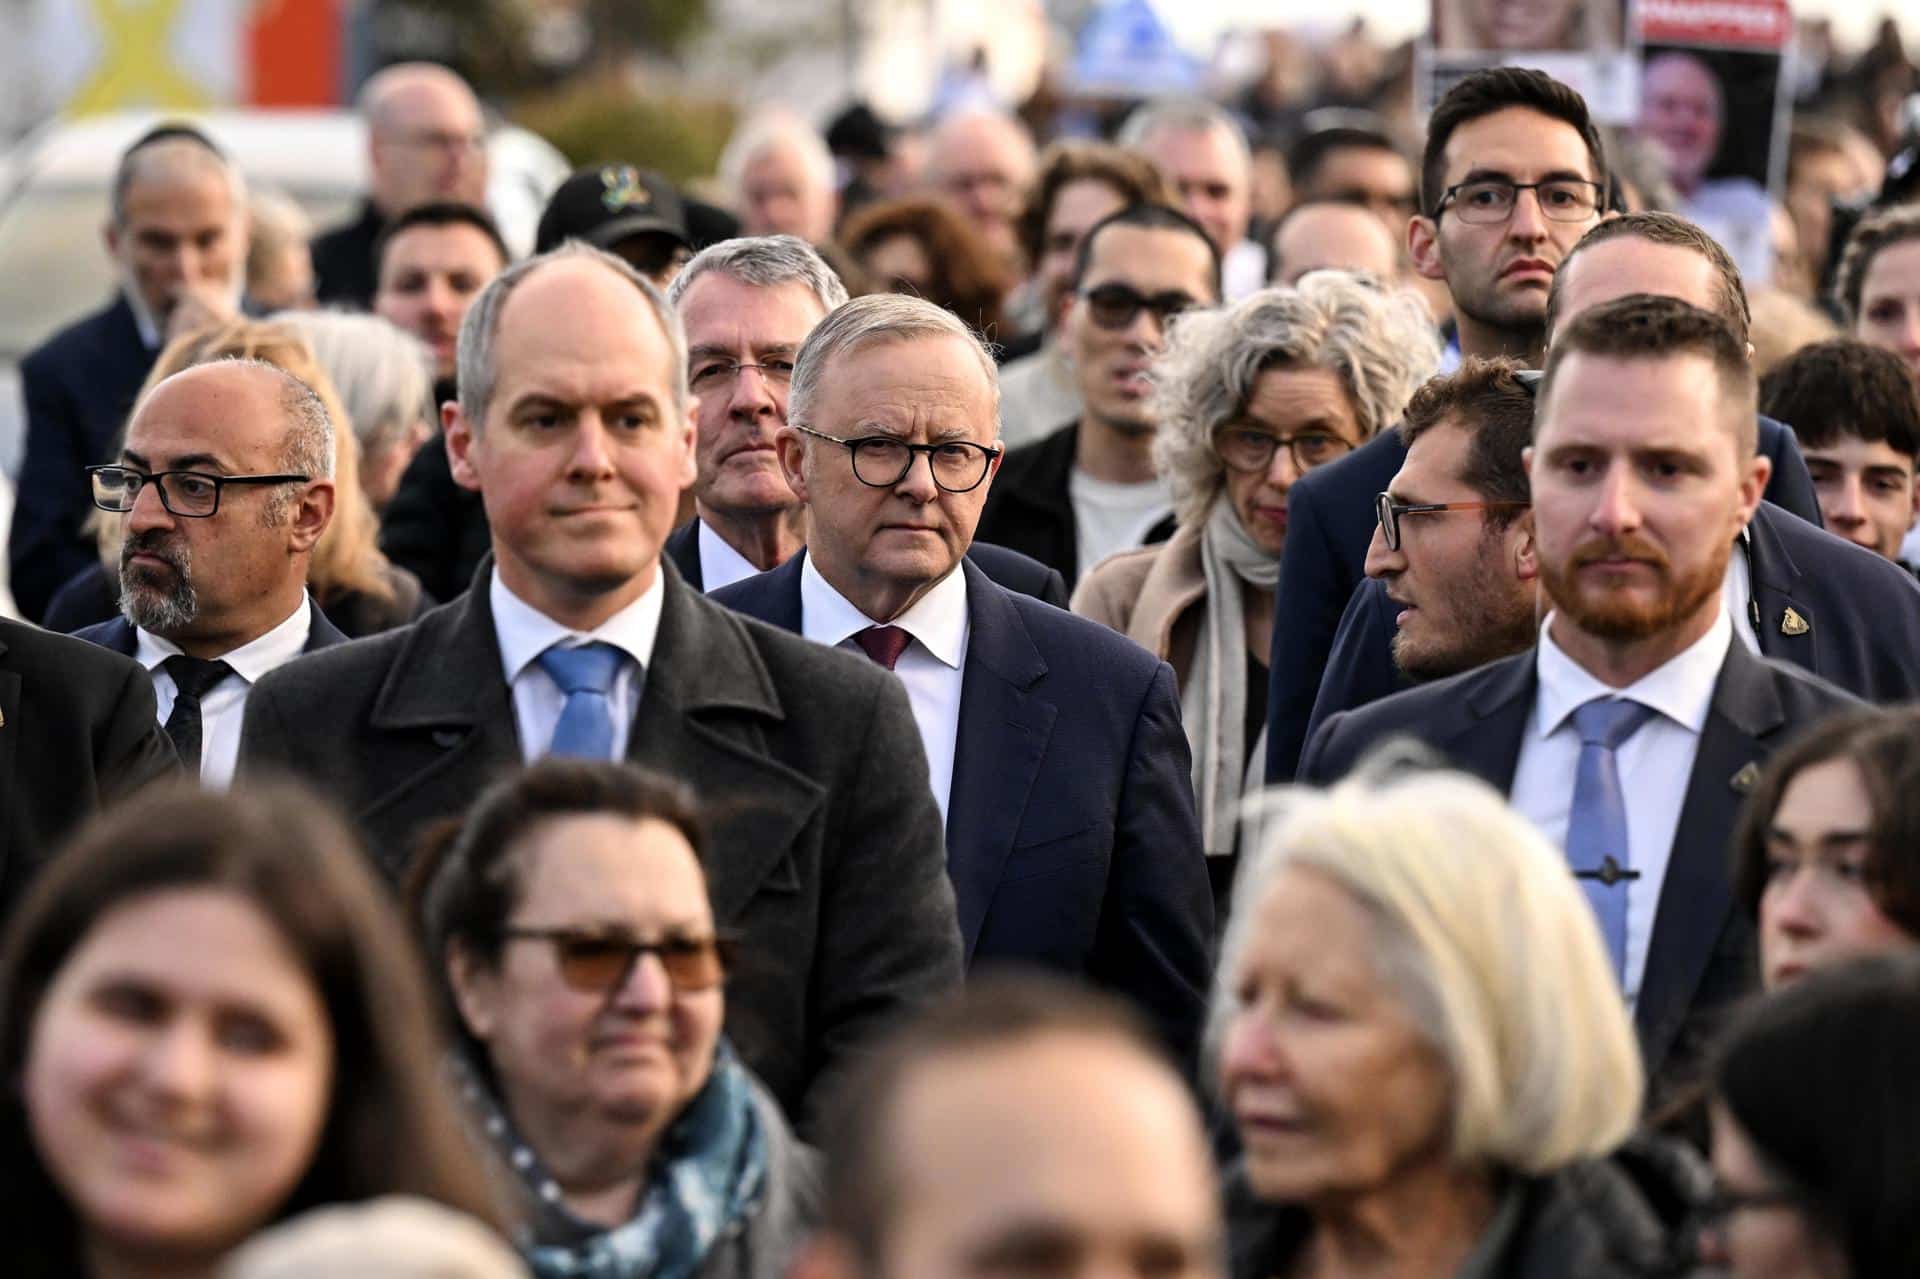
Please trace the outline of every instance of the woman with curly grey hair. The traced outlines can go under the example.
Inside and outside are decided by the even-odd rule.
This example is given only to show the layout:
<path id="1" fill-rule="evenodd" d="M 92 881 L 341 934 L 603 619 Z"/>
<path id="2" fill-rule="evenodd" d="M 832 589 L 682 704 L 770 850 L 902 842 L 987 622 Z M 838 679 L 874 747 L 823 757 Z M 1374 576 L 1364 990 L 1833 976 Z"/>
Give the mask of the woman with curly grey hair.
<path id="1" fill-rule="evenodd" d="M 1420 298 L 1345 272 L 1307 274 L 1293 288 L 1263 290 L 1227 308 L 1182 317 L 1155 367 L 1156 463 L 1171 485 L 1179 529 L 1168 542 L 1111 556 L 1084 578 L 1071 603 L 1074 611 L 1117 629 L 1171 662 L 1181 684 L 1184 720 L 1193 751 L 1195 789 L 1217 895 L 1223 911 L 1236 843 L 1235 809 L 1247 787 L 1249 762 L 1261 759 L 1271 619 L 1291 487 L 1304 472 L 1344 455 L 1396 421 L 1413 392 L 1436 368 L 1441 350 L 1431 317 Z"/>

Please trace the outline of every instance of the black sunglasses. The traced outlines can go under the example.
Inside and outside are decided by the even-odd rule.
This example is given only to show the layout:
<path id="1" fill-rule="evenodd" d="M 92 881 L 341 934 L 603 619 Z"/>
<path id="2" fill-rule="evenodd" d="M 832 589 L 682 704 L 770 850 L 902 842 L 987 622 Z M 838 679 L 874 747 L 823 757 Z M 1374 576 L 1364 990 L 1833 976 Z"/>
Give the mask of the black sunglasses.
<path id="1" fill-rule="evenodd" d="M 1146 295 L 1126 284 L 1114 282 L 1081 291 L 1091 317 L 1099 327 L 1111 330 L 1120 330 L 1130 326 L 1143 309 L 1151 310 L 1156 320 L 1163 328 L 1171 317 L 1201 305 L 1199 301 L 1185 292 L 1175 290 Z"/>

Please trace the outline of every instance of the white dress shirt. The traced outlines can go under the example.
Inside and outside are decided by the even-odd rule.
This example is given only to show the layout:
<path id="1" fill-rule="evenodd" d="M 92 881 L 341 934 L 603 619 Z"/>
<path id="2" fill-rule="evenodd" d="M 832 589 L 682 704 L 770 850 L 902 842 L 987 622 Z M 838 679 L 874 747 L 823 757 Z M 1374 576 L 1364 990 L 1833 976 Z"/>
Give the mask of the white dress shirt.
<path id="1" fill-rule="evenodd" d="M 1756 654 L 1761 653 L 1754 616 L 1750 558 L 1746 538 L 1743 536 L 1735 541 L 1729 558 L 1722 591 L 1725 611 L 1731 622 L 1734 634 L 1741 639 L 1749 651 Z"/>
<path id="2" fill-rule="evenodd" d="M 709 593 L 746 578 L 758 575 L 761 571 L 723 539 L 703 518 L 698 521 L 697 544 L 704 592 Z"/>
<path id="3" fill-rule="evenodd" d="M 613 758 L 626 757 L 630 728 L 639 703 L 645 669 L 654 646 L 664 599 L 663 574 L 657 571 L 652 585 L 637 599 L 593 630 L 584 632 L 567 628 L 526 603 L 504 585 L 497 571 L 491 576 L 490 601 L 506 681 L 511 689 L 523 759 L 529 764 L 547 754 L 567 697 L 536 659 L 556 642 L 570 648 L 601 641 L 624 651 L 632 660 L 621 665 L 608 696 L 612 706 L 621 710 L 613 716 Z"/>
<path id="4" fill-rule="evenodd" d="M 930 786 L 944 820 L 949 802 L 970 625 L 964 571 L 957 565 L 899 617 L 883 623 L 868 617 L 825 580 L 808 555 L 801 574 L 802 634 L 811 640 L 867 656 L 852 636 L 870 626 L 893 625 L 905 630 L 913 639 L 896 662 L 895 671 L 905 686 L 928 761 Z"/>
<path id="5" fill-rule="evenodd" d="M 1713 691 L 1733 640 L 1733 627 L 1723 610 L 1703 638 L 1625 689 L 1616 689 L 1595 678 L 1559 648 L 1551 636 L 1552 614 L 1542 626 L 1536 660 L 1538 688 L 1516 766 L 1510 797 L 1515 809 L 1531 820 L 1554 844 L 1564 849 L 1581 745 L 1571 714 L 1592 698 L 1619 696 L 1657 711 L 1615 752 L 1627 816 L 1629 861 L 1639 878 L 1627 881 L 1628 909 L 1624 988 L 1630 1007 L 1641 987 L 1659 899 Z"/>
<path id="6" fill-rule="evenodd" d="M 297 608 L 282 622 L 252 641 L 220 656 L 234 671 L 201 696 L 202 724 L 200 776 L 203 787 L 221 792 L 229 788 L 236 768 L 246 699 L 252 685 L 270 671 L 301 655 L 308 641 L 311 624 L 311 603 L 304 594 Z M 136 660 L 149 671 L 155 692 L 158 720 L 163 726 L 173 710 L 177 689 L 173 679 L 160 668 L 165 659 L 183 652 L 175 643 L 136 626 Z"/>

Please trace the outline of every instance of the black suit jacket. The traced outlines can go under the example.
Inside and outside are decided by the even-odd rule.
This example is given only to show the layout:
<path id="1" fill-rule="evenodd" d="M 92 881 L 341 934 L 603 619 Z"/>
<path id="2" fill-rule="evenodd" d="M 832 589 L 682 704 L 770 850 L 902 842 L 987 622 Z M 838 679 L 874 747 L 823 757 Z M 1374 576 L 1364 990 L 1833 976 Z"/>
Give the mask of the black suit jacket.
<path id="1" fill-rule="evenodd" d="M 1064 581 L 1058 572 L 1026 555 L 1000 547 L 975 542 L 967 551 L 968 558 L 998 584 L 1064 610 L 1068 607 L 1068 594 Z M 663 555 L 673 561 L 684 579 L 697 590 L 705 591 L 699 548 L 700 519 L 696 517 L 672 531 L 663 546 Z"/>
<path id="2" fill-rule="evenodd" d="M 0 619 L 0 919 L 4 919 L 32 875 L 47 861 L 70 830 L 99 807 L 179 768 L 174 749 L 156 721 L 155 697 L 147 674 L 138 664 L 71 637 L 55 635 L 19 622 Z"/>
<path id="3" fill-rule="evenodd" d="M 377 287 L 377 264 L 374 260 L 374 248 L 385 221 L 370 200 L 365 200 L 355 220 L 324 232 L 311 241 L 310 250 L 315 276 L 315 290 L 318 303 L 340 305 L 361 310 L 369 309 Z"/>
<path id="4" fill-rule="evenodd" d="M 1079 426 L 1077 421 L 1006 454 L 993 482 L 976 531 L 976 541 L 1012 549 L 1060 572 L 1069 593 L 1077 580 L 1079 554 L 1076 522 L 1070 494 L 1070 479 L 1076 451 Z M 1170 516 L 1155 526 L 1144 540 L 1149 544 L 1164 541 L 1173 532 L 1174 520 Z"/>
<path id="5" fill-rule="evenodd" d="M 83 466 L 108 462 L 135 398 L 158 354 L 143 344 L 129 302 L 121 295 L 109 306 L 72 324 L 24 358 L 20 369 L 27 421 L 26 444 L 9 543 L 11 587 L 23 616 L 38 621 L 55 591 L 96 558 L 92 543 L 80 530 L 92 503 Z"/>
<path id="6" fill-rule="evenodd" d="M 1343 612 L 1364 577 L 1364 562 L 1375 524 L 1374 497 L 1386 489 L 1404 461 L 1407 449 L 1397 430 L 1386 430 L 1351 454 L 1301 477 L 1290 493 L 1287 543 L 1283 552 L 1270 657 L 1267 781 L 1275 784 L 1292 778 Z M 1811 479 L 1790 428 L 1763 416 L 1758 420 L 1759 448 L 1774 464 L 1765 498 L 1818 526 L 1821 518 Z"/>
<path id="7" fill-rule="evenodd" d="M 1856 699 L 1791 665 L 1755 656 L 1735 637 L 1720 672 L 1678 822 L 1634 1016 L 1650 1077 L 1694 1053 L 1710 1012 L 1748 990 L 1756 977 L 1753 930 L 1731 899 L 1728 844 L 1744 791 L 1737 780 L 1747 765 L 1761 761 L 1800 731 Z M 1344 775 L 1372 747 L 1394 736 L 1411 736 L 1440 752 L 1451 764 L 1485 780 L 1505 794 L 1510 791 L 1538 688 L 1534 649 L 1469 672 L 1398 693 L 1358 710 L 1333 714 L 1308 743 L 1300 764 L 1301 780 L 1324 785 Z"/>
<path id="8" fill-rule="evenodd" d="M 137 653 L 137 634 L 133 625 L 122 615 L 75 632 L 73 637 L 130 657 Z M 308 602 L 310 614 L 308 639 L 302 650 L 303 655 L 347 642 L 347 636 L 331 623 L 310 596 Z"/>
<path id="9" fill-rule="evenodd" d="M 1210 975 L 1212 900 L 1191 787 L 1191 764 L 1172 668 L 1111 630 L 995 584 L 975 562 L 964 562 L 970 626 L 946 827 L 947 859 L 969 963 L 1022 962 L 1082 975 L 1133 998 L 1157 1021 L 1172 1048 L 1189 1064 L 1196 1060 Z M 801 631 L 803 552 L 776 569 L 717 590 L 711 599 L 786 630 Z"/>
<path id="10" fill-rule="evenodd" d="M 1794 664 L 1867 701 L 1889 703 L 1920 699 L 1920 585 L 1904 568 L 1763 502 L 1750 523 L 1747 543 L 1752 589 L 1750 614 L 1763 655 Z M 1368 579 L 1355 592 L 1341 621 L 1308 727 L 1308 741 L 1321 722 L 1338 711 L 1357 708 L 1406 687 L 1391 659 L 1396 611 L 1380 581 Z M 1789 634 L 1789 609 L 1805 624 Z"/>
<path id="11" fill-rule="evenodd" d="M 832 1078 L 878 1028 L 958 984 L 962 953 L 951 890 L 943 871 L 939 813 L 928 789 L 923 751 L 904 690 L 870 663 L 741 618 L 693 592 L 663 560 L 665 599 L 627 758 L 682 778 L 703 796 L 713 837 L 707 872 L 715 919 L 747 943 L 728 985 L 727 1031 L 743 1057 L 790 1112 L 816 1109 Z M 489 603 L 490 561 L 467 593 L 412 625 L 300 659 L 265 676 L 248 696 L 241 771 L 289 770 L 314 782 L 349 808 L 387 870 L 398 877 L 421 825 L 465 811 L 485 786 L 520 767 L 524 758 Z"/>
<path id="12" fill-rule="evenodd" d="M 418 576 L 424 590 L 436 599 L 449 602 L 464 592 L 491 549 L 490 528 L 480 493 L 460 487 L 452 477 L 443 435 L 436 435 L 414 454 L 381 520 L 380 546 L 391 562 Z"/>

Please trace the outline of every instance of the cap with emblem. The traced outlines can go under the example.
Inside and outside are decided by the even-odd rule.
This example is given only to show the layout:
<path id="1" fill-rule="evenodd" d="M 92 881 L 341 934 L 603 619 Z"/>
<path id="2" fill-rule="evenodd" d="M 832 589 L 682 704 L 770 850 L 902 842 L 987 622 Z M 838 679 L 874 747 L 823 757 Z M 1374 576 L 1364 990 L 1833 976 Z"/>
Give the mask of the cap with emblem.
<path id="1" fill-rule="evenodd" d="M 677 190 L 661 176 L 621 163 L 578 170 L 556 189 L 539 221 L 536 237 L 536 252 L 545 252 L 573 238 L 610 250 L 627 238 L 646 233 L 667 235 L 683 246 L 691 247 L 683 202 Z"/>

